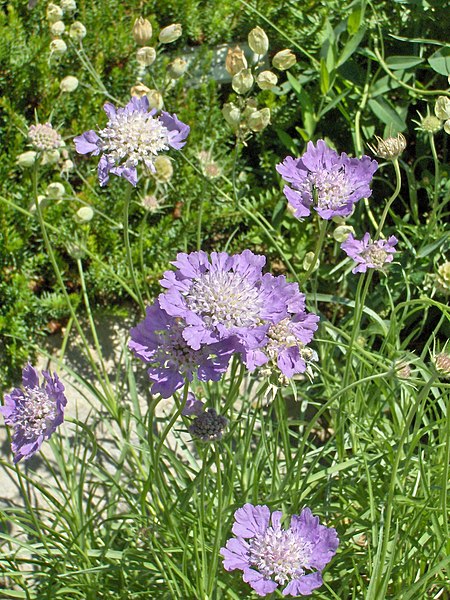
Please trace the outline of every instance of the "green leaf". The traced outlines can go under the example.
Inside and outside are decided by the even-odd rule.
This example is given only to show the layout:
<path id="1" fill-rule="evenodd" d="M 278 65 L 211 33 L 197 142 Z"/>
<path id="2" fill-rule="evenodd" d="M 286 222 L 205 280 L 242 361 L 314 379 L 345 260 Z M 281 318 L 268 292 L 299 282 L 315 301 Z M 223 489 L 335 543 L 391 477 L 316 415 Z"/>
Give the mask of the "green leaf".
<path id="1" fill-rule="evenodd" d="M 362 27 L 355 35 L 348 40 L 344 47 L 337 63 L 337 67 L 338 67 L 344 64 L 356 50 L 364 37 L 366 32 L 366 28 Z"/>
<path id="2" fill-rule="evenodd" d="M 321 60 L 320 69 L 320 88 L 323 95 L 326 96 L 328 93 L 330 85 L 330 78 L 325 59 L 322 56 Z"/>
<path id="3" fill-rule="evenodd" d="M 411 68 L 416 66 L 424 62 L 424 59 L 416 56 L 408 56 L 394 55 L 396 56 L 391 56 L 386 59 L 386 63 L 391 70 L 399 70 Z"/>
<path id="4" fill-rule="evenodd" d="M 435 52 L 428 58 L 428 62 L 434 71 L 438 73 L 446 76 L 450 75 L 450 47 L 443 47 Z"/>
<path id="5" fill-rule="evenodd" d="M 373 98 L 368 101 L 369 106 L 374 114 L 379 120 L 392 128 L 392 134 L 394 134 L 406 130 L 406 123 L 392 107 L 382 98 Z"/>
<path id="6" fill-rule="evenodd" d="M 294 141 L 293 138 L 282 129 L 278 127 L 274 127 L 276 133 L 278 137 L 282 143 L 287 149 L 290 152 L 294 154 L 296 153 L 297 149 Z"/>
<path id="7" fill-rule="evenodd" d="M 360 6 L 349 15 L 347 25 L 347 30 L 350 35 L 356 34 L 360 26 L 362 17 L 362 11 Z"/>

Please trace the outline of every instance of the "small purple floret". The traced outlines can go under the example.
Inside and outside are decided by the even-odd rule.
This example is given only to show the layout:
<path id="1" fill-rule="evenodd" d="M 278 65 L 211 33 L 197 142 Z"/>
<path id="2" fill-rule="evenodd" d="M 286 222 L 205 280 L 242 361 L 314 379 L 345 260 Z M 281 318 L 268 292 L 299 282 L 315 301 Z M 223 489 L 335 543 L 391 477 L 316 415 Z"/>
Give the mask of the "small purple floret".
<path id="1" fill-rule="evenodd" d="M 243 571 L 243 578 L 261 597 L 271 593 L 280 585 L 284 586 L 283 595 L 308 595 L 322 585 L 322 571 L 336 552 L 339 542 L 335 529 L 320 525 L 318 517 L 314 517 L 309 508 L 304 508 L 300 515 L 293 515 L 289 529 L 282 529 L 280 525 L 282 514 L 279 510 L 271 513 L 267 506 L 246 504 L 235 512 L 235 521 L 231 531 L 236 537 L 230 538 L 220 552 L 224 558 L 224 568 L 228 571 L 238 569 Z"/>
<path id="2" fill-rule="evenodd" d="M 297 218 L 302 218 L 310 215 L 312 207 L 323 219 L 328 220 L 337 216 L 345 217 L 351 214 L 354 204 L 361 199 L 370 196 L 372 192 L 369 185 L 378 166 L 377 162 L 366 155 L 359 159 L 350 157 L 345 153 L 338 155 L 336 151 L 329 148 L 323 140 L 318 140 L 316 146 L 310 141 L 307 146 L 307 151 L 299 158 L 286 157 L 283 163 L 278 164 L 276 168 L 286 182 L 290 184 L 285 186 L 283 191 Z"/>
<path id="3" fill-rule="evenodd" d="M 396 252 L 395 245 L 399 242 L 395 236 L 391 236 L 386 240 L 381 239 L 374 242 L 371 241 L 369 232 L 365 234 L 361 240 L 357 240 L 351 233 L 348 237 L 341 245 L 341 249 L 358 264 L 352 269 L 352 273 L 365 273 L 368 268 L 381 270 L 389 263 L 393 261 L 393 256 Z"/>
<path id="4" fill-rule="evenodd" d="M 110 173 L 126 179 L 135 187 L 138 177 L 137 166 L 142 163 L 149 171 L 155 172 L 154 160 L 160 152 L 167 151 L 170 147 L 178 150 L 183 147 L 190 130 L 189 126 L 183 123 L 175 116 L 163 111 L 159 117 L 155 117 L 156 109 L 149 110 L 149 101 L 145 96 L 141 98 L 133 97 L 124 108 L 117 108 L 109 102 L 105 103 L 104 109 L 109 119 L 105 128 L 97 132 L 90 130 L 74 138 L 75 147 L 78 153 L 83 154 L 102 155 L 98 165 L 98 174 L 101 187 L 107 185 Z"/>
<path id="5" fill-rule="evenodd" d="M 149 365 L 148 372 L 149 378 L 153 382 L 152 389 L 153 395 L 158 393 L 164 398 L 168 398 L 185 384 L 186 380 L 191 381 L 195 374 L 200 381 L 218 381 L 226 370 L 230 359 L 234 351 L 234 346 L 231 340 L 227 340 L 202 346 L 199 350 L 192 349 L 186 342 L 183 336 L 184 325 L 181 319 L 168 315 L 156 301 L 152 306 L 146 308 L 146 318 L 136 326 L 130 330 L 131 340 L 128 345 L 135 355 Z"/>
<path id="6" fill-rule="evenodd" d="M 198 416 L 202 414 L 204 409 L 204 405 L 202 401 L 198 400 L 194 394 L 189 391 L 187 396 L 186 403 L 183 409 L 181 414 L 184 416 Z"/>
<path id="7" fill-rule="evenodd" d="M 14 454 L 14 463 L 19 462 L 22 458 L 28 459 L 39 450 L 44 440 L 48 439 L 64 419 L 64 408 L 67 404 L 67 400 L 64 394 L 64 387 L 56 374 L 52 375 L 46 371 L 42 371 L 43 379 L 42 385 L 39 381 L 38 371 L 28 363 L 22 374 L 22 388 L 14 388 L 11 393 L 4 396 L 4 404 L 0 409 L 6 424 L 14 428 L 12 439 L 12 450 Z"/>

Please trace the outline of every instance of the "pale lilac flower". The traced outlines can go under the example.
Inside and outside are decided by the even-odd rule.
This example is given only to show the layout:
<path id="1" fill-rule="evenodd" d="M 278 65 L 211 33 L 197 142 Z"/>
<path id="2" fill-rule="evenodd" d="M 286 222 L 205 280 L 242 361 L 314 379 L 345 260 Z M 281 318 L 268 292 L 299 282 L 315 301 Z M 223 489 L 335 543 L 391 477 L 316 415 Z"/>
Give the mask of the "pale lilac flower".
<path id="1" fill-rule="evenodd" d="M 39 384 L 39 375 L 37 370 L 29 364 L 22 371 L 22 388 L 14 388 L 11 393 L 4 396 L 4 404 L 0 409 L 6 424 L 14 428 L 12 439 L 12 450 L 15 455 L 14 464 L 24 458 L 29 458 L 40 449 L 43 441 L 49 438 L 56 429 L 64 420 L 63 412 L 67 402 L 64 392 L 64 387 L 55 373 L 52 377 L 48 371 L 42 371 L 43 383 Z"/>
<path id="2" fill-rule="evenodd" d="M 218 414 L 213 408 L 209 408 L 194 419 L 193 423 L 189 426 L 189 430 L 193 437 L 204 442 L 212 442 L 222 440 L 223 432 L 228 423 L 228 418 Z"/>
<path id="3" fill-rule="evenodd" d="M 106 127 L 98 132 L 90 130 L 74 138 L 77 153 L 97 155 L 102 154 L 98 166 L 99 181 L 101 186 L 107 185 L 110 173 L 120 176 L 128 180 L 135 187 L 137 183 L 137 166 L 141 163 L 152 172 L 155 172 L 154 160 L 159 153 L 167 150 L 171 147 L 178 150 L 183 147 L 190 130 L 189 126 L 181 122 L 176 116 L 163 111 L 159 117 L 155 117 L 156 109 L 149 110 L 149 99 L 145 96 L 141 98 L 133 97 L 124 108 L 117 108 L 108 102 L 103 106 L 109 120 Z"/>
<path id="4" fill-rule="evenodd" d="M 194 394 L 189 391 L 187 396 L 186 403 L 183 409 L 181 414 L 184 416 L 199 416 L 203 413 L 204 405 L 202 401 L 198 400 Z"/>
<path id="5" fill-rule="evenodd" d="M 34 148 L 39 151 L 48 151 L 57 149 L 64 145 L 61 135 L 54 129 L 51 124 L 47 122 L 48 123 L 39 123 L 35 125 L 31 125 L 28 130 L 28 136 Z"/>
<path id="6" fill-rule="evenodd" d="M 224 568 L 228 571 L 239 569 L 243 571 L 243 580 L 248 583 L 261 597 L 271 593 L 280 585 L 285 586 L 282 592 L 284 596 L 308 595 L 323 584 L 321 572 L 335 554 L 339 543 L 335 529 L 320 525 L 318 517 L 314 517 L 309 508 L 304 508 L 300 515 L 292 516 L 289 529 L 282 529 L 280 523 L 282 515 L 281 511 L 276 511 L 271 514 L 269 507 L 262 505 L 254 506 L 248 503 L 235 512 L 235 521 L 231 530 L 236 537 L 230 538 L 220 552 L 224 558 Z"/>
<path id="7" fill-rule="evenodd" d="M 226 370 L 231 356 L 235 350 L 232 342 L 227 340 L 202 346 L 199 350 L 192 349 L 186 342 L 183 336 L 184 324 L 182 319 L 172 317 L 162 310 L 158 302 L 146 308 L 146 318 L 130 331 L 131 339 L 128 345 L 135 355 L 149 365 L 148 374 L 152 383 L 152 393 L 159 393 L 162 397 L 167 398 L 184 385 L 186 380 L 191 381 L 195 375 L 200 381 L 218 381 Z"/>
<path id="8" fill-rule="evenodd" d="M 289 316 L 286 303 L 292 292 L 290 285 L 284 279 L 261 273 L 266 260 L 264 256 L 256 255 L 247 249 L 240 254 L 230 256 L 226 252 L 219 253 L 213 252 L 210 257 L 203 251 L 188 254 L 180 253 L 173 264 L 177 267 L 177 271 L 167 271 L 161 283 L 168 290 L 159 296 L 160 306 L 170 315 L 183 319 L 186 325 L 183 331 L 183 337 L 192 348 L 197 350 L 203 345 L 230 338 L 234 339 L 236 351 L 253 349 L 261 345 L 271 323 Z"/>
<path id="9" fill-rule="evenodd" d="M 341 249 L 351 258 L 357 263 L 356 267 L 352 269 L 352 273 L 365 273 L 368 268 L 382 270 L 386 264 L 392 262 L 396 249 L 393 247 L 399 242 L 395 236 L 391 236 L 386 240 L 381 239 L 374 242 L 371 241 L 369 232 L 365 234 L 361 240 L 357 240 L 351 233 L 348 237 L 341 245 Z"/>
<path id="10" fill-rule="evenodd" d="M 354 205 L 359 200 L 372 194 L 369 185 L 378 166 L 377 162 L 364 155 L 361 159 L 351 158 L 345 153 L 338 155 L 336 151 L 329 148 L 323 140 L 318 140 L 316 146 L 310 141 L 305 152 L 301 158 L 293 158 L 289 156 L 275 168 L 292 187 L 286 185 L 283 191 L 294 211 L 294 215 L 299 219 L 310 215 L 312 206 L 323 219 L 328 220 L 336 216 L 344 217 L 350 215 Z"/>

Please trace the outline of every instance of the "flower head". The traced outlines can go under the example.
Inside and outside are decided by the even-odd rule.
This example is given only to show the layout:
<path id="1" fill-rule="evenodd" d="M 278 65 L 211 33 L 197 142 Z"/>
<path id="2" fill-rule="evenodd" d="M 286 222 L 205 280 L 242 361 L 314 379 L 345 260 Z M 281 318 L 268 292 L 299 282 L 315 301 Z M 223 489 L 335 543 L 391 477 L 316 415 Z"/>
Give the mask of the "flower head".
<path id="1" fill-rule="evenodd" d="M 246 504 L 235 512 L 235 520 L 232 531 L 236 537 L 229 539 L 225 547 L 220 550 L 224 560 L 224 568 L 228 571 L 239 569 L 243 571 L 243 578 L 261 597 L 271 593 L 280 585 L 287 585 L 283 590 L 283 595 L 308 595 L 322 584 L 321 572 L 336 552 L 339 541 L 335 530 L 319 524 L 319 519 L 313 515 L 309 508 L 304 508 L 300 515 L 292 516 L 289 529 L 282 529 L 280 523 L 282 514 L 279 510 L 271 513 L 267 506 Z"/>
<path id="2" fill-rule="evenodd" d="M 369 232 L 365 234 L 361 240 L 357 240 L 351 233 L 348 237 L 341 245 L 341 249 L 358 264 L 352 271 L 354 273 L 365 273 L 368 268 L 382 270 L 385 265 L 391 262 L 396 251 L 395 246 L 398 242 L 396 236 L 390 236 L 387 241 L 381 239 L 374 242 L 371 241 Z"/>
<path id="3" fill-rule="evenodd" d="M 407 144 L 404 136 L 399 132 L 396 137 L 390 137 L 383 139 L 378 136 L 374 136 L 377 142 L 377 146 L 368 144 L 369 147 L 375 155 L 387 160 L 395 160 L 400 156 L 405 149 Z"/>
<path id="4" fill-rule="evenodd" d="M 209 408 L 194 419 L 193 423 L 189 426 L 189 430 L 193 437 L 205 442 L 211 442 L 220 440 L 223 436 L 223 432 L 229 421 L 223 416 L 218 414 L 213 408 Z"/>
<path id="5" fill-rule="evenodd" d="M 53 128 L 51 124 L 47 122 L 29 126 L 28 135 L 32 145 L 36 150 L 45 151 L 56 149 L 64 145 L 64 143 L 59 133 Z"/>
<path id="6" fill-rule="evenodd" d="M 15 388 L 11 393 L 4 396 L 4 405 L 0 407 L 0 411 L 3 415 L 6 423 L 14 428 L 12 440 L 12 450 L 15 455 L 14 464 L 24 458 L 30 458 L 41 446 L 43 441 L 49 438 L 56 429 L 64 420 L 63 413 L 67 400 L 64 394 L 64 387 L 55 373 L 52 377 L 49 372 L 43 371 L 43 383 L 39 384 L 39 374 L 35 368 L 28 364 L 22 371 L 22 388 Z"/>
<path id="7" fill-rule="evenodd" d="M 339 155 L 325 144 L 324 140 L 318 140 L 316 146 L 310 141 L 307 146 L 307 150 L 302 157 L 295 159 L 289 156 L 282 163 L 278 164 L 276 168 L 286 182 L 290 183 L 292 187 L 285 185 L 283 192 L 294 210 L 294 215 L 298 218 L 309 216 L 313 207 L 324 220 L 339 216 L 345 217 L 351 214 L 354 204 L 360 199 L 371 195 L 369 184 L 379 164 L 365 155 L 360 159 L 348 157 L 346 153 Z"/>
<path id="8" fill-rule="evenodd" d="M 167 270 L 161 283 L 168 290 L 159 297 L 160 306 L 171 316 L 182 318 L 186 324 L 182 334 L 190 347 L 197 350 L 203 345 L 234 337 L 235 349 L 239 351 L 258 347 L 264 339 L 269 324 L 288 316 L 286 300 L 291 294 L 291 289 L 284 279 L 276 278 L 269 274 L 263 275 L 262 270 L 266 260 L 264 256 L 256 255 L 247 249 L 240 254 L 230 256 L 225 252 L 219 253 L 213 252 L 210 257 L 203 251 L 188 254 L 180 253 L 173 263 L 177 268 L 175 272 Z"/>
<path id="9" fill-rule="evenodd" d="M 226 370 L 231 356 L 234 351 L 232 341 L 224 341 L 205 345 L 194 351 L 186 342 L 183 336 L 184 324 L 181 319 L 172 317 L 162 310 L 158 302 L 147 308 L 145 319 L 136 326 L 130 330 L 131 339 L 129 347 L 137 357 L 149 365 L 148 374 L 152 383 L 152 393 L 159 393 L 162 397 L 167 398 L 184 385 L 186 379 L 192 381 L 195 374 L 200 381 L 218 381 Z"/>
<path id="10" fill-rule="evenodd" d="M 74 138 L 77 153 L 83 154 L 102 155 L 98 167 L 100 185 L 104 186 L 108 182 L 110 172 L 126 179 L 133 185 L 137 185 L 137 165 L 142 162 L 150 171 L 155 172 L 154 160 L 159 153 L 170 148 L 179 149 L 185 145 L 185 140 L 191 129 L 175 116 L 163 111 L 159 117 L 154 117 L 156 110 L 149 110 L 149 99 L 145 96 L 141 98 L 133 97 L 125 107 L 116 109 L 111 103 L 105 103 L 104 109 L 109 119 L 106 127 L 98 132 L 90 130 Z"/>

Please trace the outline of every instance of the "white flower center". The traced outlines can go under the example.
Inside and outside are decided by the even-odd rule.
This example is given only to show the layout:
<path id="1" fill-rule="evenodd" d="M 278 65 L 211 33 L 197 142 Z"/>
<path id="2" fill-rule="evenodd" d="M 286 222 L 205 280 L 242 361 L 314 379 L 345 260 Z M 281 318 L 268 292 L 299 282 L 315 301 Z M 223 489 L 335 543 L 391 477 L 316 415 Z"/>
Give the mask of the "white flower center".
<path id="1" fill-rule="evenodd" d="M 365 261 L 374 265 L 376 269 L 381 269 L 384 265 L 389 254 L 382 248 L 375 244 L 372 244 L 360 254 L 365 260 Z"/>
<path id="2" fill-rule="evenodd" d="M 33 388 L 25 388 L 24 393 L 24 397 L 16 406 L 16 411 L 15 426 L 20 428 L 26 438 L 34 438 L 44 433 L 47 428 L 55 419 L 57 415 L 57 407 L 55 399 L 49 397 L 45 389 L 38 387 Z"/>
<path id="3" fill-rule="evenodd" d="M 336 210 L 346 205 L 352 189 L 349 184 L 347 175 L 343 169 L 327 171 L 325 169 L 318 172 L 308 174 L 308 181 L 310 186 L 310 190 L 315 200 L 315 204 L 321 209 L 327 209 Z"/>

